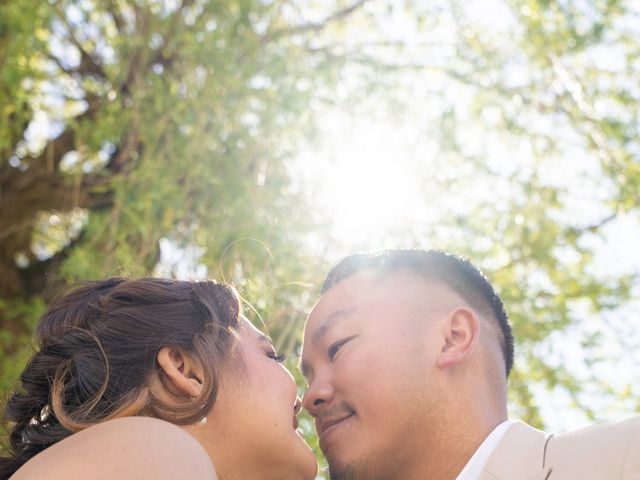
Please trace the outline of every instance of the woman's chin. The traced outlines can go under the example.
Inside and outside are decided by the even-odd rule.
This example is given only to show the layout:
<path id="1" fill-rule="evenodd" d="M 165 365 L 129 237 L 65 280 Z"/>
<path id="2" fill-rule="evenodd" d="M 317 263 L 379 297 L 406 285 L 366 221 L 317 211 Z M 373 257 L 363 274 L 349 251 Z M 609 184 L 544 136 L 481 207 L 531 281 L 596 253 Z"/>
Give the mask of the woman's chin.
<path id="1" fill-rule="evenodd" d="M 316 478 L 318 470 L 318 462 L 313 452 L 309 446 L 300 435 L 296 433 L 298 437 L 298 443 L 301 444 L 297 446 L 296 450 L 300 452 L 296 456 L 298 466 L 297 470 L 300 472 L 299 476 L 300 480 L 313 480 Z"/>
<path id="2" fill-rule="evenodd" d="M 310 450 L 311 455 L 311 459 L 301 466 L 301 473 L 300 480 L 313 480 L 316 478 L 318 470 L 318 464 L 316 458 Z"/>

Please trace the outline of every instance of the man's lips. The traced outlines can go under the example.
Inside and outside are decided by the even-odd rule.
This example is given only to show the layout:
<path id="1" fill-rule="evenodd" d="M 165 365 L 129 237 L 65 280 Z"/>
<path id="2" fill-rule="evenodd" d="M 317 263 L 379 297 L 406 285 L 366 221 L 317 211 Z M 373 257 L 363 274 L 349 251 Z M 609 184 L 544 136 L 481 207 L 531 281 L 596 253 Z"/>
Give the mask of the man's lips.
<path id="1" fill-rule="evenodd" d="M 316 419 L 316 427 L 319 437 L 322 437 L 325 432 L 330 428 L 336 425 L 353 416 L 353 411 L 339 416 L 323 419 Z"/>

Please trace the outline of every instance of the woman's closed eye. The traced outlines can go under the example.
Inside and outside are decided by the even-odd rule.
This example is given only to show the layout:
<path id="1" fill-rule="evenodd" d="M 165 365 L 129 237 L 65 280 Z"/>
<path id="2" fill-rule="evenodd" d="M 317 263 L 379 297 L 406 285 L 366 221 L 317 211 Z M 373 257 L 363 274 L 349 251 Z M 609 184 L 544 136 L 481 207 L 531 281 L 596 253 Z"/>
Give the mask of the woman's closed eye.
<path id="1" fill-rule="evenodd" d="M 267 352 L 267 357 L 279 363 L 283 363 L 286 359 L 286 354 L 279 354 L 274 350 L 272 351 Z"/>
<path id="2" fill-rule="evenodd" d="M 354 336 L 356 335 L 345 338 L 344 338 L 332 344 L 327 350 L 327 354 L 330 361 L 332 361 L 335 357 L 339 351 L 346 343 L 356 337 Z"/>

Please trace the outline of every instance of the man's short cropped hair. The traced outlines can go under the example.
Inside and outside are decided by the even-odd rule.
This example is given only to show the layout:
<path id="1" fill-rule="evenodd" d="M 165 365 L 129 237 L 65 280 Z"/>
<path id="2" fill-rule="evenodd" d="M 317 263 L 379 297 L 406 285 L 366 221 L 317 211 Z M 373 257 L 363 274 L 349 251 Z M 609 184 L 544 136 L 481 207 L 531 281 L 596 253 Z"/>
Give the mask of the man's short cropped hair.
<path id="1" fill-rule="evenodd" d="M 322 294 L 347 277 L 361 270 L 372 269 L 385 273 L 401 270 L 409 270 L 429 279 L 443 282 L 463 298 L 482 315 L 497 324 L 500 334 L 499 342 L 502 349 L 507 377 L 512 369 L 514 358 L 514 341 L 511 326 L 502 301 L 485 275 L 466 259 L 437 250 L 386 250 L 373 253 L 351 255 L 339 261 L 328 273 L 322 288 Z"/>

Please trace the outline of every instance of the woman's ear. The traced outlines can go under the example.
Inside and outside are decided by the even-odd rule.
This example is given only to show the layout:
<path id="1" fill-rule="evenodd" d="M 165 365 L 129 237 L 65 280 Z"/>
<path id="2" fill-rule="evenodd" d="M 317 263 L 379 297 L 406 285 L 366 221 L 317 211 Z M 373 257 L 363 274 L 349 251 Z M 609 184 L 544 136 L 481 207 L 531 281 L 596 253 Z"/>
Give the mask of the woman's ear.
<path id="1" fill-rule="evenodd" d="M 203 389 L 203 370 L 200 364 L 194 360 L 192 356 L 177 346 L 168 346 L 163 348 L 158 352 L 157 359 L 158 363 L 163 372 L 166 379 L 171 385 L 171 390 L 176 391 L 183 395 L 193 398 L 200 396 Z"/>
<path id="2" fill-rule="evenodd" d="M 450 313 L 445 326 L 444 338 L 445 342 L 443 347 L 439 355 L 437 363 L 440 368 L 444 368 L 462 363 L 472 352 L 478 340 L 480 326 L 477 316 L 473 310 L 466 308 L 457 308 Z"/>

